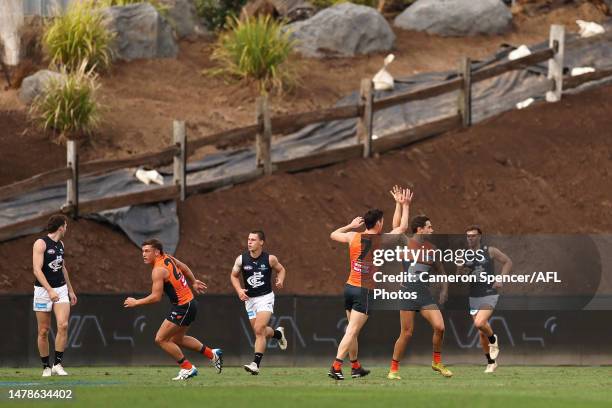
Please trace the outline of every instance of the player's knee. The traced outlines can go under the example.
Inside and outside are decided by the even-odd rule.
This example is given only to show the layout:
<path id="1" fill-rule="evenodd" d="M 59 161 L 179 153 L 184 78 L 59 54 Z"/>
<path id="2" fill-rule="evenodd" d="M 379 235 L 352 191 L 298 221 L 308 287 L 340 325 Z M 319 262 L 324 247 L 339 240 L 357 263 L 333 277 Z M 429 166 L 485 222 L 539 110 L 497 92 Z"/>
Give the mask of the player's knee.
<path id="1" fill-rule="evenodd" d="M 433 328 L 434 332 L 441 334 L 443 334 L 445 330 L 444 324 L 445 323 L 441 322 L 433 325 Z"/>
<path id="2" fill-rule="evenodd" d="M 411 338 L 413 334 L 413 330 L 411 329 L 402 329 L 400 333 L 400 337 L 403 339 L 407 340 L 411 339 Z"/>
<path id="3" fill-rule="evenodd" d="M 259 337 L 264 336 L 265 336 L 266 332 L 266 326 L 255 326 L 254 329 L 255 335 Z"/>
<path id="4" fill-rule="evenodd" d="M 483 319 L 475 319 L 474 322 L 474 326 L 479 330 L 483 329 L 486 327 L 487 321 Z"/>
<path id="5" fill-rule="evenodd" d="M 348 327 L 346 330 L 345 335 L 350 338 L 356 338 L 359 332 L 360 331 L 356 328 L 352 327 Z"/>
<path id="6" fill-rule="evenodd" d="M 58 321 L 57 324 L 57 328 L 58 332 L 66 332 L 68 329 L 68 322 L 66 321 Z"/>
<path id="7" fill-rule="evenodd" d="M 166 341 L 166 339 L 162 336 L 158 334 L 155 338 L 155 343 L 158 345 L 160 345 Z"/>
<path id="8" fill-rule="evenodd" d="M 38 336 L 42 338 L 47 338 L 49 330 L 49 328 L 48 326 L 38 327 Z"/>

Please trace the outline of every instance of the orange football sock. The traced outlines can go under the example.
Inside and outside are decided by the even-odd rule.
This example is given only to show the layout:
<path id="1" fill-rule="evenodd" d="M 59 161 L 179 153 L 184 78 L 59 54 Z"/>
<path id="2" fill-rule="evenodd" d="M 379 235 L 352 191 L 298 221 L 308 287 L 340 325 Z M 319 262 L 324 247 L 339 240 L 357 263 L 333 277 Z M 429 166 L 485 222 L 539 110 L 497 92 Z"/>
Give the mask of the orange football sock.
<path id="1" fill-rule="evenodd" d="M 207 358 L 212 360 L 214 356 L 212 351 L 213 350 L 206 346 L 203 346 L 201 350 L 201 354 L 202 354 L 207 357 Z"/>
<path id="2" fill-rule="evenodd" d="M 392 359 L 391 364 L 391 366 L 390 371 L 395 372 L 397 372 L 399 369 L 400 362 L 396 360 Z"/>
<path id="3" fill-rule="evenodd" d="M 434 350 L 433 355 L 433 360 L 435 364 L 441 363 L 441 352 L 435 352 Z"/>
<path id="4" fill-rule="evenodd" d="M 188 370 L 192 368 L 193 367 L 189 360 L 183 358 L 182 360 L 179 360 L 179 364 L 182 369 L 186 369 Z"/>
<path id="5" fill-rule="evenodd" d="M 334 370 L 341 370 L 343 362 L 343 360 L 339 359 L 335 359 L 333 366 Z"/>

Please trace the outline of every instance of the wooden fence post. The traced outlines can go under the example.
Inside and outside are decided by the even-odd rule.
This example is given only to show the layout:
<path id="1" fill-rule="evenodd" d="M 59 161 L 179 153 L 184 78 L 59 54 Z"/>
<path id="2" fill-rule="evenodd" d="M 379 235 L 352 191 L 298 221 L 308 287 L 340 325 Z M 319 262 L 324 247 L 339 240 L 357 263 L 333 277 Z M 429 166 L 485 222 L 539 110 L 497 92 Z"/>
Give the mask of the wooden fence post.
<path id="1" fill-rule="evenodd" d="M 257 167 L 263 167 L 265 176 L 272 174 L 271 149 L 271 141 L 272 133 L 268 99 L 267 95 L 262 95 L 257 99 L 256 106 L 256 119 L 259 129 L 256 136 L 256 163 Z"/>
<path id="2" fill-rule="evenodd" d="M 367 158 L 371 156 L 372 148 L 373 122 L 373 99 L 374 95 L 373 90 L 373 85 L 371 79 L 361 79 L 360 94 L 360 100 L 359 104 L 361 113 L 357 126 L 357 131 L 356 135 L 357 143 L 363 143 L 363 157 Z"/>
<path id="3" fill-rule="evenodd" d="M 458 110 L 461 117 L 463 127 L 469 127 L 472 123 L 472 91 L 471 68 L 471 61 L 469 57 L 463 57 L 460 63 L 459 74 L 463 80 L 463 85 L 459 92 L 458 103 Z"/>
<path id="4" fill-rule="evenodd" d="M 173 125 L 173 141 L 180 150 L 174 157 L 173 162 L 173 184 L 179 187 L 179 197 L 180 201 L 184 201 L 186 196 L 186 142 L 185 121 L 174 120 Z"/>
<path id="5" fill-rule="evenodd" d="M 71 170 L 71 178 L 67 180 L 67 196 L 65 205 L 63 209 L 69 210 L 73 218 L 78 217 L 79 194 L 78 189 L 78 161 L 77 142 L 74 140 L 67 140 L 67 165 Z"/>
<path id="6" fill-rule="evenodd" d="M 555 51 L 553 58 L 549 59 L 548 66 L 548 79 L 552 79 L 554 82 L 554 88 L 546 93 L 546 100 L 549 102 L 556 102 L 561 100 L 562 90 L 564 55 L 564 51 L 565 33 L 563 25 L 551 25 L 550 32 L 549 47 Z"/>

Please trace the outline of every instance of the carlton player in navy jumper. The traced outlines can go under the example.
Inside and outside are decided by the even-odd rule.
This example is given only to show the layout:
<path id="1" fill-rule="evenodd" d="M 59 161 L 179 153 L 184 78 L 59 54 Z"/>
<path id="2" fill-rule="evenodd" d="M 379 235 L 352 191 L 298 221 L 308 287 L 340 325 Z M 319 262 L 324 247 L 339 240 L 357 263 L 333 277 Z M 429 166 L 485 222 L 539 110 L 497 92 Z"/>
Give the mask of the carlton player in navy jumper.
<path id="1" fill-rule="evenodd" d="M 278 289 L 282 289 L 286 273 L 285 268 L 281 265 L 276 256 L 263 252 L 263 247 L 265 240 L 265 235 L 263 231 L 257 229 L 249 234 L 247 244 L 248 250 L 237 257 L 231 273 L 231 281 L 240 299 L 245 302 L 245 306 L 251 326 L 256 336 L 254 358 L 253 362 L 244 366 L 245 370 L 254 375 L 259 374 L 259 369 L 268 338 L 276 338 L 281 350 L 286 350 L 287 344 L 283 327 L 279 327 L 275 330 L 268 326 L 274 308 L 274 293 L 272 289 L 272 269 L 276 272 L 275 284 Z M 240 274 L 243 278 L 244 288 L 240 284 Z"/>
<path id="2" fill-rule="evenodd" d="M 70 305 L 74 306 L 77 302 L 77 298 L 71 284 L 64 260 L 64 246 L 62 241 L 67 229 L 67 218 L 62 215 L 52 215 L 47 222 L 47 235 L 36 240 L 33 246 L 33 272 L 36 279 L 34 283 L 34 290 L 33 309 L 36 314 L 38 329 L 38 336 L 37 343 L 43 366 L 43 377 L 54 375 L 68 375 L 62 366 L 62 360 L 67 340 L 68 323 L 70 312 Z M 57 327 L 55 342 L 55 360 L 52 368 L 49 362 L 49 353 L 48 334 L 51 321 L 51 313 L 52 309 L 56 317 Z"/>
<path id="3" fill-rule="evenodd" d="M 479 331 L 481 345 L 487 360 L 487 366 L 484 373 L 493 373 L 497 367 L 496 360 L 499 354 L 499 348 L 498 339 L 488 322 L 493 313 L 499 297 L 497 289 L 503 286 L 501 282 L 496 282 L 489 284 L 482 282 L 470 283 L 469 298 L 470 313 L 474 321 L 474 325 Z M 482 230 L 478 225 L 473 225 L 466 228 L 466 237 L 469 250 L 484 250 L 484 260 L 475 260 L 457 268 L 459 272 L 474 274 L 479 277 L 483 275 L 495 275 L 494 260 L 502 265 L 501 275 L 509 274 L 512 268 L 512 262 L 510 258 L 496 247 L 481 244 Z"/>

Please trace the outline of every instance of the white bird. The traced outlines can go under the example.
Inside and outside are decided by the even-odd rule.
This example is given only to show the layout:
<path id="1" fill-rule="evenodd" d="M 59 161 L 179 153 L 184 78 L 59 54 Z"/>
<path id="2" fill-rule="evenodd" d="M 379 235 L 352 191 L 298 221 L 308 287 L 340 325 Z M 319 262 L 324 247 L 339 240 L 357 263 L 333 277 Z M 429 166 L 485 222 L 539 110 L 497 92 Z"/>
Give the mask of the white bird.
<path id="1" fill-rule="evenodd" d="M 147 185 L 148 185 L 152 182 L 157 183 L 155 184 L 163 185 L 164 183 L 163 177 L 160 173 L 155 170 L 150 170 L 148 171 L 140 168 L 136 171 L 135 175 L 137 179 Z"/>
<path id="2" fill-rule="evenodd" d="M 582 38 L 590 37 L 604 33 L 605 31 L 604 27 L 598 24 L 593 22 L 589 22 L 582 20 L 575 20 L 580 29 L 579 33 Z"/>
<path id="3" fill-rule="evenodd" d="M 577 76 L 592 72 L 595 72 L 595 69 L 591 67 L 576 67 L 571 70 L 571 76 Z"/>
<path id="4" fill-rule="evenodd" d="M 527 46 L 523 44 L 516 49 L 511 52 L 510 52 L 508 56 L 509 60 L 515 60 L 526 56 L 531 54 L 530 50 Z"/>
<path id="5" fill-rule="evenodd" d="M 376 73 L 372 80 L 374 84 L 374 90 L 392 90 L 394 87 L 394 79 L 391 75 L 386 69 L 387 67 L 395 58 L 393 54 L 388 54 L 384 60 L 384 64 L 383 68 Z"/>

